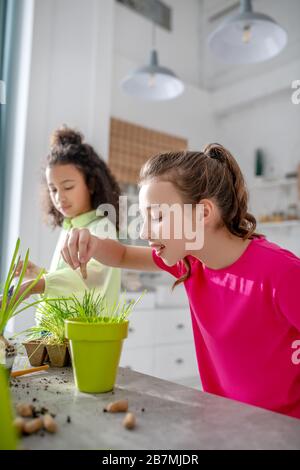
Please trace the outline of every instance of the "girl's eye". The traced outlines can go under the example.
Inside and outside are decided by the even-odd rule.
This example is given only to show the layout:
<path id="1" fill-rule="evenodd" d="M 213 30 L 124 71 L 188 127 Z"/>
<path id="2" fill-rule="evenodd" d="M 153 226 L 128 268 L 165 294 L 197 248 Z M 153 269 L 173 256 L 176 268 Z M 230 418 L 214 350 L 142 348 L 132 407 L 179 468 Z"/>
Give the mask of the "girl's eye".
<path id="1" fill-rule="evenodd" d="M 56 193 L 56 189 L 52 188 L 50 188 L 50 193 L 53 193 L 51 194 Z"/>
<path id="2" fill-rule="evenodd" d="M 74 188 L 75 187 L 66 187 L 65 190 L 70 190 Z"/>

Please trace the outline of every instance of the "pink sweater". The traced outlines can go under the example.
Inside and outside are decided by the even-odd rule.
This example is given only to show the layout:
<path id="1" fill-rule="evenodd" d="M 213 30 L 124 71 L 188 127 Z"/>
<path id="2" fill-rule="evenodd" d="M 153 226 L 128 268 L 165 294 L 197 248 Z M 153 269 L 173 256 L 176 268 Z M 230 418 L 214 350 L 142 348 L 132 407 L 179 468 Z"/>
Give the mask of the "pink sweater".
<path id="1" fill-rule="evenodd" d="M 253 239 L 241 257 L 227 268 L 217 270 L 209 269 L 196 258 L 188 256 L 191 266 L 191 276 L 184 284 L 189 299 L 198 365 L 204 391 L 299 418 L 300 414 L 300 360 L 294 360 L 300 357 L 300 281 L 300 259 L 288 251 L 283 249 L 262 237 Z M 172 267 L 167 266 L 153 249 L 153 259 L 160 268 L 169 272 L 177 278 L 187 272 L 182 260 Z"/>

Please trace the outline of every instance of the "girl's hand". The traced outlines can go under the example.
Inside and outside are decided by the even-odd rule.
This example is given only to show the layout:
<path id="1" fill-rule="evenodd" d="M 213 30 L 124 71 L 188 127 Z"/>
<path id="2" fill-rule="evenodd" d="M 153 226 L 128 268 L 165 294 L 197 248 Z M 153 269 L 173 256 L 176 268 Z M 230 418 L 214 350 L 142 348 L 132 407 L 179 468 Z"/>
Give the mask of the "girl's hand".
<path id="1" fill-rule="evenodd" d="M 27 293 L 25 299 L 29 298 L 31 295 L 38 294 L 43 294 L 45 290 L 45 281 L 43 277 L 31 288 L 31 289 L 29 293 Z M 24 291 L 29 287 L 32 282 L 32 280 L 27 280 L 23 282 L 20 287 L 20 292 L 18 295 L 19 298 Z"/>
<path id="2" fill-rule="evenodd" d="M 86 265 L 90 259 L 94 256 L 97 250 L 98 238 L 92 235 L 91 234 L 88 229 L 72 229 L 67 235 L 61 251 L 63 257 L 66 263 L 70 265 L 74 269 L 80 267 L 84 278 L 86 275 Z"/>
<path id="3" fill-rule="evenodd" d="M 152 249 L 148 247 L 125 246 L 118 241 L 107 238 L 102 238 L 91 235 L 88 229 L 73 229 L 67 235 L 62 248 L 61 253 L 65 261 L 72 269 L 76 269 L 80 267 L 83 278 L 86 279 L 86 265 L 92 257 L 103 265 L 112 267 L 139 270 L 152 272 L 160 269 L 155 263 L 152 256 Z"/>
<path id="4" fill-rule="evenodd" d="M 42 277 L 32 289 L 28 292 L 24 298 L 24 300 L 35 294 L 43 294 L 45 290 L 45 281 L 43 277 Z M 32 280 L 26 280 L 20 285 L 20 289 L 16 298 L 17 301 L 21 296 L 28 288 L 32 282 Z M 1 308 L 3 297 L 4 296 L 0 295 L 0 308 Z"/>
<path id="5" fill-rule="evenodd" d="M 27 265 L 27 267 L 24 278 L 29 280 L 34 279 L 38 276 L 42 269 L 33 263 L 29 261 Z M 23 261 L 20 261 L 17 266 L 15 274 L 15 277 L 18 277 L 20 274 L 23 267 Z"/>

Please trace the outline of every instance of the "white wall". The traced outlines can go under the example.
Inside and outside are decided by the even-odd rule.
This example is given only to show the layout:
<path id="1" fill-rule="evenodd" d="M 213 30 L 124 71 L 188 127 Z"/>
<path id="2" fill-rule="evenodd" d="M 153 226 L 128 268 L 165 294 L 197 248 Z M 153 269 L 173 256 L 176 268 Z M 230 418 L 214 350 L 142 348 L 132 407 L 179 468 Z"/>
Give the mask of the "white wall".
<path id="1" fill-rule="evenodd" d="M 40 265 L 48 268 L 58 235 L 57 231 L 53 233 L 42 221 L 40 206 L 40 186 L 41 168 L 44 164 L 49 145 L 49 138 L 53 130 L 65 123 L 78 128 L 85 134 L 87 140 L 106 158 L 108 153 L 109 135 L 111 78 L 113 54 L 113 24 L 114 0 L 48 0 L 35 2 L 32 49 L 32 63 L 30 73 L 29 102 L 27 120 L 24 158 L 20 200 L 22 204 L 21 216 L 12 218 L 15 236 L 20 235 L 23 247 L 30 247 L 31 259 Z M 17 319 L 16 329 L 23 329 L 33 323 L 30 314 Z"/>
<path id="2" fill-rule="evenodd" d="M 244 171 L 251 182 L 254 175 L 254 152 L 258 148 L 265 150 L 268 162 L 274 166 L 274 176 L 280 177 L 290 171 L 295 171 L 297 163 L 300 159 L 300 155 L 298 151 L 300 140 L 299 126 L 300 122 L 300 106 L 292 104 L 292 83 L 300 74 L 300 60 L 291 62 L 288 66 L 279 68 L 275 73 L 267 73 L 258 78 L 254 77 L 240 81 L 237 85 L 226 86 L 211 94 L 213 107 L 219 139 L 232 150 L 240 161 Z"/>
<path id="3" fill-rule="evenodd" d="M 211 95 L 216 119 L 217 139 L 230 149 L 237 159 L 245 175 L 249 186 L 251 209 L 257 217 L 279 211 L 286 211 L 289 205 L 298 199 L 296 184 L 290 188 L 275 187 L 263 190 L 254 189 L 255 150 L 259 148 L 263 149 L 266 159 L 266 176 L 279 178 L 283 178 L 287 173 L 295 172 L 300 161 L 300 105 L 293 104 L 291 99 L 293 91 L 291 87 L 292 82 L 300 76 L 300 59 L 278 69 L 273 73 L 267 73 L 259 78 L 255 77 L 241 81 L 236 86 L 224 87 Z M 278 226 L 271 229 L 261 228 L 267 238 L 285 247 L 300 256 L 300 227 L 288 228 Z M 300 200 L 298 202 L 300 214 Z"/>
<path id="4" fill-rule="evenodd" d="M 201 49 L 200 34 L 202 5 L 199 0 L 170 0 L 166 2 L 173 10 L 173 28 L 171 32 L 159 27 L 156 28 L 157 46 L 161 65 L 171 68 L 185 83 L 186 89 L 183 95 L 173 101 L 160 103 L 153 103 L 136 101 L 124 94 L 120 88 L 120 82 L 129 72 L 148 62 L 151 45 L 152 26 L 150 22 L 142 16 L 117 3 L 115 10 L 114 63 L 112 100 L 111 107 L 112 116 L 164 132 L 187 138 L 191 149 L 199 149 L 212 139 L 215 133 L 214 121 L 211 111 L 211 97 L 206 91 L 199 88 L 201 70 L 200 53 Z"/>
<path id="5" fill-rule="evenodd" d="M 185 83 L 186 89 L 183 95 L 169 102 L 153 103 L 136 101 L 124 94 L 121 90 L 119 85 L 122 78 L 127 74 L 129 70 L 136 68 L 136 64 L 119 55 L 115 55 L 113 87 L 111 110 L 112 116 L 156 130 L 180 136 L 188 139 L 189 148 L 194 149 L 201 149 L 208 141 L 212 140 L 215 134 L 215 130 L 214 119 L 211 112 L 211 96 L 205 91 Z"/>
<path id="6" fill-rule="evenodd" d="M 168 0 L 164 2 L 172 8 L 172 31 L 168 31 L 160 27 L 156 27 L 156 45 L 159 52 L 161 64 L 173 69 L 185 82 L 199 87 L 199 83 L 201 72 L 201 64 L 200 59 L 201 43 L 199 39 L 201 21 L 202 3 L 198 0 Z M 116 56 L 124 57 L 141 66 L 149 61 L 149 52 L 152 46 L 152 23 L 144 17 L 121 4 L 117 3 L 115 10 L 115 52 Z"/>

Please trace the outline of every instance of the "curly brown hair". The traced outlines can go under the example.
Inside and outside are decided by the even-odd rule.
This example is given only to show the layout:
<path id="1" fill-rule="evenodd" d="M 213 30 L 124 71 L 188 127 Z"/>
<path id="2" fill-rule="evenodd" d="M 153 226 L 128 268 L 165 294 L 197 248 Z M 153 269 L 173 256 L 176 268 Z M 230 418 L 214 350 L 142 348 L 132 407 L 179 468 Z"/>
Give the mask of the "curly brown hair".
<path id="1" fill-rule="evenodd" d="M 102 204 L 112 204 L 116 212 L 116 220 L 111 222 L 116 224 L 116 229 L 119 230 L 119 197 L 121 193 L 119 185 L 106 164 L 95 151 L 92 146 L 84 142 L 84 136 L 79 132 L 73 129 L 63 126 L 55 131 L 51 137 L 51 143 L 50 152 L 47 157 L 47 167 L 52 167 L 56 165 L 62 165 L 73 164 L 83 174 L 87 186 L 91 194 L 91 205 L 92 209 L 96 209 Z M 45 172 L 43 172 L 42 185 L 43 194 L 42 198 L 43 204 L 43 209 L 46 220 L 53 227 L 62 226 L 64 217 L 54 206 L 51 199 L 45 176 Z"/>
<path id="2" fill-rule="evenodd" d="M 173 183 L 185 203 L 196 204 L 202 199 L 215 199 L 221 214 L 221 225 L 226 227 L 229 232 L 245 240 L 260 236 L 256 231 L 256 218 L 248 212 L 248 193 L 243 175 L 237 162 L 230 152 L 220 144 L 208 144 L 202 152 L 183 151 L 166 153 L 157 155 L 148 160 L 141 170 L 140 177 L 140 186 L 146 181 L 153 178 Z M 175 282 L 174 287 L 190 277 L 191 267 L 187 257 L 183 261 L 187 272 Z"/>

